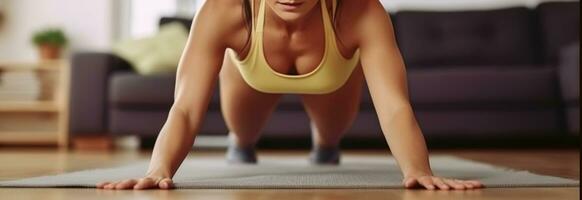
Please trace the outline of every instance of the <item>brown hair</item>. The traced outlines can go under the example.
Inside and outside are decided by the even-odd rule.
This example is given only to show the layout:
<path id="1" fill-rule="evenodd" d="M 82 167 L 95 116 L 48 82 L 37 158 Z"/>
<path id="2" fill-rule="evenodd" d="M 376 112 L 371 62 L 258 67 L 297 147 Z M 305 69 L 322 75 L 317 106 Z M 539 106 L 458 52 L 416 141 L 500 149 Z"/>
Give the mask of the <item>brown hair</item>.
<path id="1" fill-rule="evenodd" d="M 247 38 L 248 38 L 245 44 L 245 49 L 250 42 L 251 33 L 252 29 L 252 16 L 253 14 L 251 10 L 251 6 L 250 1 L 253 1 L 251 0 L 242 0 L 243 2 L 243 17 L 245 20 L 246 27 L 248 31 Z M 333 22 L 334 28 L 338 29 L 335 26 L 336 19 L 338 18 L 339 9 L 342 4 L 342 0 L 337 0 L 336 11 L 333 18 Z M 323 1 L 325 0 L 320 0 Z"/>

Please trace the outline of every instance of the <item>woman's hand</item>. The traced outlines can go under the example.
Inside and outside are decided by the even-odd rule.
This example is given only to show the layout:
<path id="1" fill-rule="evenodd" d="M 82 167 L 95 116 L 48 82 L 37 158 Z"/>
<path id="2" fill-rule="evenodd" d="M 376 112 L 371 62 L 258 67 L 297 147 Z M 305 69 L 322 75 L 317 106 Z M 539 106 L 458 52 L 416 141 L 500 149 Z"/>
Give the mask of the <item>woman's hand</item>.
<path id="1" fill-rule="evenodd" d="M 429 175 L 415 175 L 411 176 L 406 176 L 403 180 L 404 185 L 407 189 L 416 187 L 420 186 L 430 190 L 439 189 L 445 190 L 454 189 L 460 190 L 469 189 L 473 189 L 482 188 L 483 186 L 479 181 L 475 180 L 461 180 L 457 179 L 445 178 Z"/>
<path id="2" fill-rule="evenodd" d="M 129 179 L 121 181 L 115 182 L 102 182 L 97 184 L 96 187 L 100 189 L 110 189 L 114 190 L 118 189 L 134 189 L 138 190 L 143 189 L 173 189 L 174 185 L 171 178 L 163 177 L 157 177 L 149 176 L 151 177 L 146 177 L 138 179 Z"/>

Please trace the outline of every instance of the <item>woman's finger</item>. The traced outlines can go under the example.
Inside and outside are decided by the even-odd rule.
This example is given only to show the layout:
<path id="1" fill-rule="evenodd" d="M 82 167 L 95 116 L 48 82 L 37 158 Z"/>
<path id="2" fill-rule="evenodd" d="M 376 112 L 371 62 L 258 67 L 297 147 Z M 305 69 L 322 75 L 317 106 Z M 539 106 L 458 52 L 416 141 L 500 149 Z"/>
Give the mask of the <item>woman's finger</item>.
<path id="1" fill-rule="evenodd" d="M 139 180 L 137 184 L 135 184 L 133 188 L 136 189 L 145 189 L 152 188 L 157 186 L 155 182 L 152 178 L 143 178 Z"/>
<path id="2" fill-rule="evenodd" d="M 455 180 L 449 179 L 444 179 L 443 181 L 447 184 L 454 188 L 455 189 L 461 190 L 465 189 L 465 186 L 463 184 L 453 181 Z"/>
<path id="3" fill-rule="evenodd" d="M 103 185 L 103 189 L 110 189 L 110 187 L 109 186 L 113 183 L 106 183 L 108 184 Z"/>
<path id="4" fill-rule="evenodd" d="M 96 184 L 96 187 L 101 189 L 106 185 L 110 183 L 109 181 L 104 181 L 106 182 L 101 182 Z"/>
<path id="5" fill-rule="evenodd" d="M 472 189 L 476 187 L 474 185 L 467 181 L 458 180 L 454 180 L 454 181 L 464 185 L 467 189 Z"/>
<path id="6" fill-rule="evenodd" d="M 476 187 L 468 181 L 457 179 L 450 179 L 456 183 L 463 185 L 466 189 L 472 189 Z"/>
<path id="7" fill-rule="evenodd" d="M 468 180 L 465 182 L 467 182 L 473 185 L 474 187 L 479 188 L 483 187 L 483 185 L 480 181 L 474 180 Z"/>
<path id="8" fill-rule="evenodd" d="M 174 188 L 173 181 L 169 178 L 165 178 L 163 179 L 159 182 L 158 187 L 162 189 L 170 189 Z"/>
<path id="9" fill-rule="evenodd" d="M 404 184 L 405 188 L 413 188 L 418 185 L 418 182 L 416 178 L 406 177 L 408 178 L 406 178 L 401 182 Z"/>
<path id="10" fill-rule="evenodd" d="M 432 179 L 435 184 L 441 189 L 446 190 L 450 189 L 449 185 L 445 184 L 445 183 L 441 178 L 437 177 L 433 177 Z"/>
<path id="11" fill-rule="evenodd" d="M 434 190 L 435 188 L 435 186 L 432 180 L 429 176 L 422 176 L 424 177 L 417 178 L 417 181 L 426 188 L 430 190 Z"/>
<path id="12" fill-rule="evenodd" d="M 111 183 L 110 183 L 104 186 L 105 189 L 114 189 L 117 183 L 118 182 L 113 182 Z"/>
<path id="13" fill-rule="evenodd" d="M 125 180 L 116 185 L 115 189 L 128 189 L 133 188 L 133 187 L 137 182 L 137 180 L 133 179 L 127 179 L 129 180 Z"/>

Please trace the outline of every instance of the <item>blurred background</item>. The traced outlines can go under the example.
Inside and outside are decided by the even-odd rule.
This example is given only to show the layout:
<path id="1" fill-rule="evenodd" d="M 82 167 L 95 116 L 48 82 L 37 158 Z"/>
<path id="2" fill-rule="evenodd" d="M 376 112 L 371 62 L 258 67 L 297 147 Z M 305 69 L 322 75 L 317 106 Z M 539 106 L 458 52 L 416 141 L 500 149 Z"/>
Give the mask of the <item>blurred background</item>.
<path id="1" fill-rule="evenodd" d="M 112 148 L 118 145 L 150 148 L 166 118 L 173 99 L 176 66 L 185 42 L 191 21 L 204 0 L 0 0 L 0 145 L 54 145 L 77 148 Z M 407 65 L 410 97 L 416 116 L 430 147 L 534 147 L 539 146 L 570 147 L 579 145 L 579 60 L 580 8 L 579 1 L 519 0 L 382 0 L 385 9 L 391 15 L 398 43 Z M 310 123 L 296 95 L 285 95 L 265 129 L 259 146 L 267 148 L 304 148 L 310 145 Z M 360 113 L 342 143 L 345 148 L 386 148 L 374 108 L 366 88 L 363 93 Z M 221 116 L 218 91 L 215 92 L 196 145 L 202 147 L 223 147 L 226 143 L 225 136 L 228 131 Z"/>

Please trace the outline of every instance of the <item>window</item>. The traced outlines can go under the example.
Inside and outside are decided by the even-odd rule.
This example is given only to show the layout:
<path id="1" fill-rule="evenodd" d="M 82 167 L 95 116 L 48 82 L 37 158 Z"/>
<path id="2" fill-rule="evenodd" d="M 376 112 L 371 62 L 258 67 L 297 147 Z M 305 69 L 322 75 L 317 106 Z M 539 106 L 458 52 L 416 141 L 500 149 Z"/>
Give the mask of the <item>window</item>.
<path id="1" fill-rule="evenodd" d="M 158 25 L 159 19 L 163 16 L 172 16 L 176 15 L 177 2 L 174 0 L 131 0 L 130 9 L 129 22 L 130 20 L 130 37 L 141 37 L 153 34 L 158 30 Z"/>
<path id="2" fill-rule="evenodd" d="M 119 17 L 119 37 L 124 38 L 130 37 L 135 38 L 147 36 L 155 33 L 158 29 L 158 24 L 161 17 L 168 16 L 178 16 L 186 18 L 192 18 L 196 12 L 206 0 L 129 0 L 127 1 L 117 1 L 120 9 L 118 19 Z"/>

